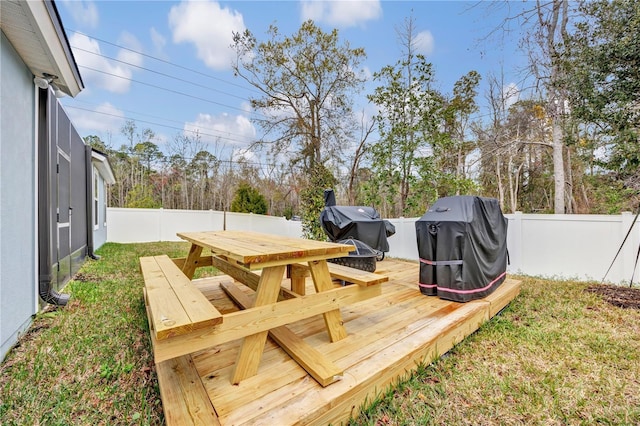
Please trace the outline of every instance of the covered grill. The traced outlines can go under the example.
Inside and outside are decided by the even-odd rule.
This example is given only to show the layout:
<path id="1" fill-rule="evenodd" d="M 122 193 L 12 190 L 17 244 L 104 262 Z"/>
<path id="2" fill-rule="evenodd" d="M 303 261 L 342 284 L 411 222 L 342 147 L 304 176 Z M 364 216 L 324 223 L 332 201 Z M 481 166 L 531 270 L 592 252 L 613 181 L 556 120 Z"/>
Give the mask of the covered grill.
<path id="1" fill-rule="evenodd" d="M 482 298 L 493 292 L 506 279 L 506 269 L 508 257 L 506 240 L 507 236 L 507 220 L 503 215 L 496 199 L 471 196 L 455 196 L 440 199 L 415 223 L 420 264 L 419 288 L 424 295 L 437 295 L 441 298 L 461 302 Z"/>
<path id="2" fill-rule="evenodd" d="M 359 206 L 336 206 L 335 194 L 331 188 L 324 191 L 325 207 L 320 216 L 321 226 L 331 241 L 337 241 L 352 238 L 362 242 L 378 252 L 378 258 L 383 257 L 385 252 L 389 251 L 389 246 L 387 238 L 395 233 L 395 227 L 390 222 L 383 220 L 375 209 L 371 207 Z"/>

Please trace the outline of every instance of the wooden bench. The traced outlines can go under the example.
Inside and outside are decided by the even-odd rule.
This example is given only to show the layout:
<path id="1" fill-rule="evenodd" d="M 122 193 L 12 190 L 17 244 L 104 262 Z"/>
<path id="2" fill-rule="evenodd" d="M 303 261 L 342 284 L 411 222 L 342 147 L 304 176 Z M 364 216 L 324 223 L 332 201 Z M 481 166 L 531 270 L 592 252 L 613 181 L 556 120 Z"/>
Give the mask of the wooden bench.
<path id="1" fill-rule="evenodd" d="M 209 327 L 222 323 L 223 316 L 192 283 L 176 264 L 166 254 L 161 256 L 145 257 L 140 257 L 140 268 L 144 278 L 145 285 L 144 294 L 150 331 L 157 342 L 176 336 L 187 334 L 195 330 Z"/>
<path id="2" fill-rule="evenodd" d="M 360 286 L 367 287 L 386 282 L 388 281 L 388 277 L 383 275 L 361 270 L 330 262 L 327 262 L 330 274 L 332 278 L 348 283 L 356 284 Z M 305 280 L 309 273 L 309 266 L 305 263 L 298 263 L 291 265 L 290 274 L 292 290 L 298 294 L 305 294 Z"/>

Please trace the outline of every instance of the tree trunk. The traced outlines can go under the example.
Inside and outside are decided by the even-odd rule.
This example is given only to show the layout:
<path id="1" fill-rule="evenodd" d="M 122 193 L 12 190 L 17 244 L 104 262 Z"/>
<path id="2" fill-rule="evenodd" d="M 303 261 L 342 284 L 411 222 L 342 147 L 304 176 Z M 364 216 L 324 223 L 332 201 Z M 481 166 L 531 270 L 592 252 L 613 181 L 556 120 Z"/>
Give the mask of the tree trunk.
<path id="1" fill-rule="evenodd" d="M 501 171 L 502 164 L 500 156 L 497 153 L 495 157 L 496 164 L 496 168 L 497 182 L 496 181 L 499 199 L 499 203 L 502 210 L 504 211 L 505 207 L 504 202 L 504 188 L 502 180 Z"/>
<path id="2" fill-rule="evenodd" d="M 565 214 L 565 176 L 563 156 L 563 134 L 562 121 L 566 113 L 565 108 L 566 95 L 564 93 L 563 78 L 560 63 L 563 58 L 567 38 L 568 8 L 568 0 L 554 0 L 548 3 L 543 3 L 537 0 L 538 25 L 541 32 L 540 46 L 548 60 L 547 68 L 548 76 L 537 76 L 548 81 L 545 85 L 547 90 L 548 111 L 552 121 L 552 136 L 554 179 L 554 214 Z"/>
<path id="3" fill-rule="evenodd" d="M 559 117 L 554 117 L 552 126 L 553 144 L 554 183 L 554 214 L 565 214 L 565 177 L 563 155 L 563 133 Z"/>

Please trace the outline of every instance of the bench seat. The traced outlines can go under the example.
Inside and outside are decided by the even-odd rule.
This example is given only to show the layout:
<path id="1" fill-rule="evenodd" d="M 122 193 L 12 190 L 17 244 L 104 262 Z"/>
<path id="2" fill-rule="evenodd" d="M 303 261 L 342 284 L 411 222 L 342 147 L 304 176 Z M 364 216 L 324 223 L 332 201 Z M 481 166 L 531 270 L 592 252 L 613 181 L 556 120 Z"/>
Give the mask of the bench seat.
<path id="1" fill-rule="evenodd" d="M 173 261 L 167 255 L 140 257 L 140 267 L 145 283 L 144 295 L 150 329 L 157 341 L 161 341 L 171 337 L 186 334 L 192 331 L 216 325 L 222 323 L 223 316 L 210 302 Z"/>
<path id="2" fill-rule="evenodd" d="M 327 262 L 330 274 L 333 279 L 341 280 L 348 283 L 351 283 L 366 287 L 386 282 L 390 279 L 387 276 L 366 271 L 330 262 Z M 309 265 L 301 262 L 293 265 L 291 273 L 292 283 L 292 289 L 297 292 L 303 292 L 299 294 L 304 294 L 304 277 L 309 275 Z"/>
<path id="3" fill-rule="evenodd" d="M 366 271 L 330 262 L 328 262 L 329 270 L 332 278 L 339 279 L 344 281 L 362 286 L 369 286 L 389 281 L 387 276 Z"/>

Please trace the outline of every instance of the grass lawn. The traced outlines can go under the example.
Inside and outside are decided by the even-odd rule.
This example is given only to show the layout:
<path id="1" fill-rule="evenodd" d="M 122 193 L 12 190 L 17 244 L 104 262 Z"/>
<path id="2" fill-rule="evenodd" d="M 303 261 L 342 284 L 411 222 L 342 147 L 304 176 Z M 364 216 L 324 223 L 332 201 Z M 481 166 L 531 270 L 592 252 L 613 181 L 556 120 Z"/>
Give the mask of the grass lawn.
<path id="1" fill-rule="evenodd" d="M 349 425 L 506 424 L 604 424 L 627 425 L 640 424 L 640 310 L 615 307 L 604 301 L 596 293 L 584 291 L 590 284 L 522 277 L 522 293 L 503 311 L 443 357 L 430 365 L 420 365 L 412 376 L 385 391 Z M 72 295 L 68 306 L 39 313 L 30 328 L 0 366 L 0 425 L 139 425 L 164 423 L 142 295 L 142 278 L 138 269 L 138 257 L 165 253 L 173 257 L 185 256 L 188 247 L 185 243 L 110 244 L 97 251 L 103 257 L 97 261 L 89 260 L 65 290 Z"/>

